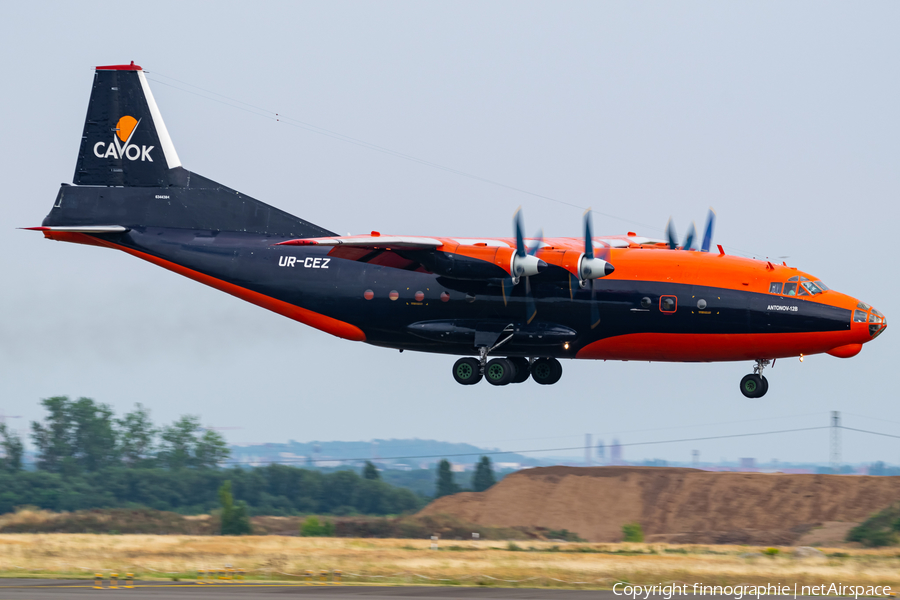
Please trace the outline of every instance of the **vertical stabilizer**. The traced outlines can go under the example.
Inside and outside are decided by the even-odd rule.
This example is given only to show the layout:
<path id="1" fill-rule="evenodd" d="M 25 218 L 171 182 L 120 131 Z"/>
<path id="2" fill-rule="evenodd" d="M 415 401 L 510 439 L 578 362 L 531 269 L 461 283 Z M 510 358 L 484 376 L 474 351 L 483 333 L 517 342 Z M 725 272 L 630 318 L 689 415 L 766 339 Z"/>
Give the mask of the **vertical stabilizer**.
<path id="1" fill-rule="evenodd" d="M 143 70 L 133 62 L 129 65 L 100 66 L 96 68 L 74 179 L 75 185 L 136 186 L 163 186 L 168 184 L 168 170 L 182 166 L 146 80 Z"/>

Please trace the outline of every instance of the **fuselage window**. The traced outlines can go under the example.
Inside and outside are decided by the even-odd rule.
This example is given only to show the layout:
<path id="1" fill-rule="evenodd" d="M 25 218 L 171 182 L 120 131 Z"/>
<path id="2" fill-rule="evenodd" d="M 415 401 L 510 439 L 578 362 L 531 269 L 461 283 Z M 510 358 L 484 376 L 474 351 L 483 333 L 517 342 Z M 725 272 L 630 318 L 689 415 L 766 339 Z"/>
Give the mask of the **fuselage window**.
<path id="1" fill-rule="evenodd" d="M 781 293 L 782 285 L 780 282 L 771 282 L 770 285 L 769 293 L 775 294 L 779 294 Z"/>
<path id="2" fill-rule="evenodd" d="M 793 296 L 797 296 L 797 282 L 789 282 L 784 285 L 783 295 Z"/>
<path id="3" fill-rule="evenodd" d="M 808 281 L 804 281 L 801 284 L 810 294 L 815 295 L 823 292 L 814 282 Z"/>
<path id="4" fill-rule="evenodd" d="M 865 323 L 867 319 L 867 312 L 860 310 L 854 310 L 854 322 L 861 323 Z"/>
<path id="5" fill-rule="evenodd" d="M 660 308 L 661 312 L 668 313 L 675 313 L 677 306 L 677 300 L 675 296 L 662 296 L 660 299 Z"/>

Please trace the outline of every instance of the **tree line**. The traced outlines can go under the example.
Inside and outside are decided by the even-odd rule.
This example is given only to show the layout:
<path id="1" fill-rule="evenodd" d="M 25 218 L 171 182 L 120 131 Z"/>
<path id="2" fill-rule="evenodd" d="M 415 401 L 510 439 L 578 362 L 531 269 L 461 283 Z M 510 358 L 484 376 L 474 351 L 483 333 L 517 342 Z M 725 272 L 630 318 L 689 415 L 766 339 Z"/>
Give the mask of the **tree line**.
<path id="1" fill-rule="evenodd" d="M 199 416 L 185 415 L 169 425 L 158 427 L 151 421 L 149 411 L 140 404 L 121 418 L 116 418 L 111 407 L 88 398 L 70 400 L 66 395 L 42 399 L 41 404 L 47 412 L 43 421 L 30 422 L 31 439 L 37 452 L 37 469 L 44 472 L 72 475 L 91 473 L 115 467 L 179 469 L 186 468 L 214 468 L 230 457 L 226 442 L 218 432 L 201 427 Z M 4 426 L 0 426 L 0 447 L 4 450 L 0 470 L 14 472 L 22 470 L 23 446 L 21 439 Z"/>
<path id="2" fill-rule="evenodd" d="M 24 445 L 20 437 L 0 423 L 0 513 L 11 512 L 18 506 L 28 505 L 57 512 L 96 508 L 145 507 L 188 514 L 206 513 L 224 506 L 221 491 L 225 485 L 236 510 L 245 510 L 252 515 L 287 515 L 311 513 L 340 515 L 357 514 L 377 515 L 400 514 L 419 510 L 429 498 L 384 481 L 375 464 L 367 461 L 360 474 L 346 469 L 329 473 L 284 465 L 244 468 L 222 468 L 230 453 L 224 438 L 213 430 L 201 427 L 199 416 L 186 415 L 163 427 L 153 424 L 148 410 L 139 404 L 119 419 L 110 406 L 87 398 L 56 396 L 40 401 L 47 413 L 43 420 L 30 423 L 31 439 L 36 451 L 35 471 L 23 469 Z M 464 490 L 455 480 L 450 463 L 444 459 L 438 466 L 435 498 Z M 490 459 L 483 456 L 472 478 L 472 491 L 483 491 L 496 482 Z"/>

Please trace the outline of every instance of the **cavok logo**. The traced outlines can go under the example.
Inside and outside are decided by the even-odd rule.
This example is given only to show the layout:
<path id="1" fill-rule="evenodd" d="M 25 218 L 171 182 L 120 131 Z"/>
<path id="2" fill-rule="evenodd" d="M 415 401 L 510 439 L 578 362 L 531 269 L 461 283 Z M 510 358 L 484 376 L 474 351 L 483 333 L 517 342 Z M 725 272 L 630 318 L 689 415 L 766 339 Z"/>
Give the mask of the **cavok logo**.
<path id="1" fill-rule="evenodd" d="M 127 115 L 120 118 L 115 129 L 116 134 L 111 143 L 97 142 L 93 148 L 94 154 L 99 158 L 112 158 L 119 159 L 126 158 L 132 161 L 146 161 L 153 162 L 150 152 L 155 146 L 140 146 L 130 143 L 133 135 L 140 122 L 133 117 Z"/>

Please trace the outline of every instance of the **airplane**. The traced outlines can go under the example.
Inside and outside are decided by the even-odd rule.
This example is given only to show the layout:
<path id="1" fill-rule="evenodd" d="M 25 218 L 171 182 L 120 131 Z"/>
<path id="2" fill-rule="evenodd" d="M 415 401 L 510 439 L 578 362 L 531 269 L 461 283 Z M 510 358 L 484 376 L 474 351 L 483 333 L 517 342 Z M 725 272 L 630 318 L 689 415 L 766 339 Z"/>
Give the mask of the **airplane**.
<path id="1" fill-rule="evenodd" d="M 515 214 L 512 238 L 480 238 L 369 234 L 341 236 L 183 168 L 141 67 L 131 64 L 96 67 L 73 183 L 62 184 L 49 213 L 38 228 L 46 238 L 119 250 L 337 337 L 386 348 L 460 356 L 451 369 L 459 384 L 472 385 L 484 379 L 497 387 L 530 379 L 545 386 L 558 382 L 562 374 L 561 359 L 694 362 L 753 361 L 753 372 L 740 379 L 740 390 L 746 398 L 761 398 L 769 388 L 763 371 L 778 359 L 823 353 L 850 358 L 886 329 L 886 317 L 866 303 L 828 288 L 820 279 L 786 264 L 727 255 L 721 245 L 711 252 L 715 214 L 711 210 L 700 240 L 693 226 L 680 244 L 670 220 L 665 241 L 635 234 L 593 237 L 590 211 L 584 217 L 582 238 L 524 238 L 521 213 Z"/>

